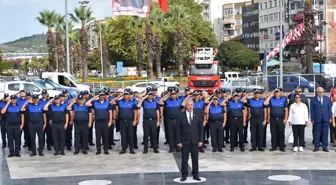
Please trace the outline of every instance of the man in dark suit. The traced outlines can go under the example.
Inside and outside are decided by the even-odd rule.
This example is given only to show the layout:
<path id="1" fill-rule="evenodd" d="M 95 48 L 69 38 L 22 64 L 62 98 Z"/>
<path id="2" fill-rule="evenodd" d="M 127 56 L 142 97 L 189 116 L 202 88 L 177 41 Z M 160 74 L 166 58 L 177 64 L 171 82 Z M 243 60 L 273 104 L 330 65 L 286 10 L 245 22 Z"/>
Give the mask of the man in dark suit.
<path id="1" fill-rule="evenodd" d="M 203 146 L 204 133 L 203 126 L 203 122 L 200 115 L 196 115 L 193 111 L 193 100 L 188 99 L 185 106 L 186 110 L 180 114 L 180 119 L 177 123 L 176 128 L 176 136 L 177 146 L 182 149 L 182 167 L 181 169 L 182 177 L 179 181 L 186 181 L 188 174 L 188 165 L 189 153 L 191 153 L 192 161 L 192 171 L 193 179 L 199 181 L 201 180 L 198 175 L 198 163 L 199 147 Z"/>
<path id="2" fill-rule="evenodd" d="M 314 141 L 315 149 L 312 151 L 316 152 L 319 151 L 319 146 L 320 142 L 319 138 L 322 136 L 323 151 L 328 152 L 329 152 L 328 148 L 328 138 L 329 124 L 330 124 L 332 120 L 331 111 L 331 104 L 329 98 L 330 97 L 324 96 L 324 90 L 322 87 L 318 87 L 320 88 L 317 88 L 317 95 L 313 98 L 312 98 L 310 103 L 311 119 L 313 126 L 314 134 L 313 132 L 314 137 Z"/>

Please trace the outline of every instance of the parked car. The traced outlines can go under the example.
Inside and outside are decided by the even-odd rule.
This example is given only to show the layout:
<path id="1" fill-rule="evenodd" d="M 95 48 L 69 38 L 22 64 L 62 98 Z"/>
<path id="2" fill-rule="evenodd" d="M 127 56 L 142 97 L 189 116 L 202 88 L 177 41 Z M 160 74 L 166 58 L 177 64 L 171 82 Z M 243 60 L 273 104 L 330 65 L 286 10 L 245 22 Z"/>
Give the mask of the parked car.
<path id="1" fill-rule="evenodd" d="M 251 93 L 249 92 L 254 92 L 255 89 L 259 89 L 263 91 L 264 91 L 264 87 L 259 85 L 255 85 L 247 78 L 243 79 L 233 80 L 230 84 L 222 86 L 225 90 L 232 92 L 234 92 L 236 88 L 245 88 L 246 92 Z"/>
<path id="2" fill-rule="evenodd" d="M 294 89 L 299 86 L 301 87 L 304 93 L 314 92 L 315 87 L 316 89 L 316 85 L 314 82 L 310 81 L 309 81 L 303 77 L 296 74 L 284 74 L 283 79 L 283 90 L 286 92 L 290 92 Z M 280 83 L 280 77 L 278 76 L 270 76 L 268 79 L 269 89 L 270 91 L 280 86 L 279 81 Z"/>
<path id="3" fill-rule="evenodd" d="M 164 86 L 155 84 L 156 83 L 148 82 L 142 82 L 135 84 L 129 88 L 133 89 L 132 90 L 132 91 L 136 91 L 140 92 L 145 91 L 148 86 L 153 87 L 157 87 L 158 90 L 157 93 L 158 96 L 162 96 L 160 95 L 165 91 Z M 166 89 L 168 88 L 166 87 L 165 87 Z"/>
<path id="4" fill-rule="evenodd" d="M 42 79 L 49 79 L 54 82 L 66 88 L 77 88 L 77 90 L 82 91 L 86 90 L 90 91 L 90 87 L 87 85 L 79 83 L 71 74 L 63 72 L 43 72 L 42 75 Z"/>
<path id="5" fill-rule="evenodd" d="M 62 91 L 63 89 L 67 89 L 69 94 L 72 98 L 76 97 L 79 93 L 80 91 L 74 88 L 65 88 L 58 84 L 48 79 L 38 79 L 40 80 L 36 80 L 33 82 L 37 83 L 43 87 L 43 88 L 48 90 L 48 92 L 51 90 L 57 90 Z"/>
<path id="6" fill-rule="evenodd" d="M 14 94 L 18 93 L 21 90 L 29 91 L 33 93 L 34 94 L 40 95 L 44 87 L 43 87 L 37 83 L 33 82 L 19 81 L 12 81 L 8 82 L 0 83 L 0 97 L 3 97 L 5 92 L 11 95 Z M 56 95 L 60 94 L 62 92 L 58 90 L 48 90 L 49 96 L 52 98 Z"/>
<path id="7" fill-rule="evenodd" d="M 161 78 L 157 78 L 151 81 L 150 82 L 154 84 L 157 84 L 158 86 L 173 87 L 179 87 L 180 83 L 179 85 L 179 82 L 171 81 L 169 81 L 169 78 L 165 77 L 159 77 Z"/>

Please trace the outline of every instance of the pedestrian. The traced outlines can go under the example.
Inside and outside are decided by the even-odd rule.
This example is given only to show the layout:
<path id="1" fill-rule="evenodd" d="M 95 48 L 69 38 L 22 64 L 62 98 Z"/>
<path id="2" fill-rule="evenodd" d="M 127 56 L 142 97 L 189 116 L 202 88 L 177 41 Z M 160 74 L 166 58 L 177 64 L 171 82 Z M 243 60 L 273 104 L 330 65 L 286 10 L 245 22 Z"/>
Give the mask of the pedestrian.
<path id="1" fill-rule="evenodd" d="M 269 94 L 264 103 L 264 105 L 268 106 L 269 112 L 268 110 L 269 114 L 268 116 L 270 120 L 271 138 L 272 147 L 269 151 L 273 151 L 277 150 L 278 145 L 279 146 L 281 152 L 285 152 L 285 126 L 287 122 L 288 116 L 288 109 L 287 98 L 283 98 L 281 95 L 280 89 L 278 88 L 273 92 Z"/>
<path id="2" fill-rule="evenodd" d="M 143 107 L 143 119 L 144 139 L 144 149 L 143 153 L 146 154 L 148 153 L 148 138 L 150 138 L 151 144 L 154 150 L 154 153 L 159 153 L 158 149 L 157 136 L 158 133 L 156 128 L 160 126 L 160 119 L 158 102 L 154 99 L 154 95 L 152 91 L 147 91 L 147 95 L 140 100 L 138 104 L 138 108 Z"/>
<path id="3" fill-rule="evenodd" d="M 319 151 L 320 142 L 319 138 L 320 138 L 322 134 L 322 143 L 323 151 L 325 152 L 329 152 L 328 147 L 328 136 L 329 126 L 332 122 L 332 118 L 331 103 L 329 97 L 325 96 L 324 95 L 324 90 L 322 87 L 318 87 L 316 96 L 311 99 L 310 104 L 311 117 L 311 121 L 313 125 L 314 133 L 314 143 L 315 147 L 313 151 L 315 152 Z"/>
<path id="4" fill-rule="evenodd" d="M 181 170 L 182 176 L 180 180 L 182 182 L 186 181 L 188 174 L 188 164 L 189 156 L 191 153 L 192 163 L 192 173 L 193 179 L 197 181 L 201 181 L 199 174 L 199 164 L 198 159 L 199 149 L 203 144 L 204 133 L 203 128 L 203 122 L 199 115 L 196 115 L 193 111 L 194 106 L 192 100 L 188 99 L 186 103 L 186 111 L 178 113 L 180 117 L 176 123 L 176 132 L 175 134 L 177 146 L 182 149 L 181 151 L 182 155 L 182 159 Z"/>
<path id="5" fill-rule="evenodd" d="M 52 131 L 51 126 L 51 118 L 50 111 L 46 111 L 48 112 L 45 112 L 47 121 L 46 126 L 44 130 L 44 141 L 46 141 L 47 146 L 47 150 L 50 151 L 51 151 L 51 148 L 53 145 Z M 43 89 L 41 94 L 41 98 L 39 100 L 39 104 L 42 104 L 43 106 L 43 107 L 47 104 L 50 99 L 49 100 L 49 95 L 46 89 Z M 46 135 L 46 139 L 45 137 Z"/>
<path id="6" fill-rule="evenodd" d="M 92 125 L 89 129 L 88 134 L 88 145 L 91 146 L 95 146 L 95 144 L 93 142 L 93 122 Z M 84 90 L 82 93 L 84 96 L 84 102 L 86 103 L 90 98 L 90 94 L 88 90 Z M 91 112 L 91 113 L 93 117 L 93 112 Z"/>
<path id="7" fill-rule="evenodd" d="M 21 111 L 22 104 L 17 104 L 17 99 L 18 99 L 16 95 L 11 95 L 5 106 L 1 111 L 1 114 L 6 116 L 6 123 L 7 123 L 6 127 L 9 152 L 8 158 L 16 156 L 17 157 L 21 157 L 20 153 L 21 145 L 21 132 L 24 126 L 25 121 L 24 120 L 24 115 Z M 14 144 L 15 141 L 15 146 Z"/>
<path id="8" fill-rule="evenodd" d="M 293 133 L 294 137 L 294 146 L 293 151 L 296 152 L 298 151 L 303 152 L 304 138 L 304 130 L 307 125 L 308 127 L 308 120 L 309 122 L 308 115 L 308 110 L 307 106 L 303 103 L 301 101 L 301 97 L 298 93 L 295 96 L 295 103 L 294 103 L 290 106 L 289 113 L 288 121 L 290 126 L 292 126 Z"/>
<path id="9" fill-rule="evenodd" d="M 88 136 L 89 128 L 92 127 L 92 115 L 90 107 L 86 106 L 85 103 L 84 95 L 80 94 L 74 100 L 69 102 L 69 104 L 67 108 L 68 111 L 73 111 L 72 116 L 73 116 L 73 120 L 75 127 L 75 150 L 74 155 L 80 154 L 79 153 L 82 148 L 82 150 L 83 154 L 87 154 L 88 142 Z"/>
<path id="10" fill-rule="evenodd" d="M 206 114 L 208 115 L 208 119 L 207 121 L 210 128 L 211 139 L 211 143 L 213 148 L 212 152 L 217 152 L 215 151 L 223 152 L 224 137 L 223 133 L 224 134 L 223 130 L 226 124 L 227 119 L 227 115 L 224 107 L 219 104 L 218 101 L 218 97 L 214 96 L 212 100 L 207 106 L 205 110 Z"/>
<path id="11" fill-rule="evenodd" d="M 49 100 L 49 101 L 44 107 L 44 111 L 50 111 L 51 119 L 51 124 L 53 140 L 55 153 L 54 152 L 54 156 L 61 155 L 65 155 L 64 149 L 65 147 L 65 131 L 67 128 L 69 121 L 69 115 L 68 113 L 66 104 L 61 104 L 60 96 L 56 95 L 53 99 Z"/>
<path id="12" fill-rule="evenodd" d="M 1 131 L 2 145 L 2 149 L 6 148 L 7 147 L 6 130 L 6 118 L 5 114 L 1 114 L 0 117 L 0 127 Z M 5 93 L 4 96 L 4 98 L 0 100 L 0 111 L 5 107 L 8 101 L 9 94 L 7 93 Z"/>
<path id="13" fill-rule="evenodd" d="M 96 146 L 97 150 L 96 155 L 100 155 L 101 153 L 101 143 L 103 143 L 103 147 L 104 153 L 105 155 L 109 155 L 108 149 L 109 147 L 109 128 L 112 124 L 113 116 L 112 111 L 113 113 L 112 107 L 108 100 L 106 100 L 106 94 L 104 91 L 100 91 L 98 95 L 95 96 L 88 101 L 87 101 L 85 105 L 92 108 L 94 111 L 95 126 L 96 136 Z"/>
<path id="14" fill-rule="evenodd" d="M 115 118 L 116 124 L 115 122 L 116 131 L 114 140 L 116 141 L 120 141 L 121 136 L 120 133 L 120 124 L 119 120 Z M 116 97 L 121 97 L 123 94 L 123 89 L 119 88 L 116 93 Z M 116 103 L 117 100 L 121 100 L 119 99 L 114 99 Z M 115 112 L 114 115 L 117 115 Z"/>

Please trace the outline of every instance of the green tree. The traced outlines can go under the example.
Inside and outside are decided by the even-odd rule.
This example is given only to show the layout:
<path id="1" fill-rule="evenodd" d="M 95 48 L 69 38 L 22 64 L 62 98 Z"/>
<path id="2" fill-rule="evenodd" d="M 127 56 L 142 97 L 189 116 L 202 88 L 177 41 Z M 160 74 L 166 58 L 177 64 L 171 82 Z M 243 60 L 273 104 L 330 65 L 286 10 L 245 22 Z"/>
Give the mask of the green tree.
<path id="1" fill-rule="evenodd" d="M 308 3 L 306 3 L 306 5 L 304 13 L 304 24 L 305 28 L 304 35 L 305 45 L 306 61 L 307 73 L 312 73 L 313 71 L 313 55 L 314 49 L 317 45 L 316 37 L 316 33 L 317 29 L 315 23 L 314 13 L 312 9 L 312 5 Z"/>
<path id="2" fill-rule="evenodd" d="M 65 50 L 64 43 L 62 37 L 62 27 L 64 23 L 65 16 L 59 15 L 61 14 L 56 14 L 55 21 L 55 27 L 56 35 L 55 48 L 56 58 L 55 56 L 56 62 L 56 67 L 57 71 L 65 69 Z"/>
<path id="3" fill-rule="evenodd" d="M 219 50 L 218 54 L 216 58 L 221 64 L 223 66 L 228 66 L 231 68 L 239 68 L 243 69 L 247 68 L 251 68 L 255 65 L 258 65 L 259 61 L 259 54 L 253 50 L 250 49 L 241 43 L 234 41 L 226 41 L 221 44 L 218 49 Z"/>
<path id="4" fill-rule="evenodd" d="M 92 52 L 88 55 L 88 69 L 91 70 L 100 70 L 101 68 L 100 55 L 100 51 L 98 50 L 96 50 Z"/>
<path id="5" fill-rule="evenodd" d="M 0 48 L 0 73 L 1 73 L 6 70 L 9 69 L 13 68 L 12 67 L 12 64 L 8 61 L 3 60 L 2 57 L 2 51 Z"/>
<path id="6" fill-rule="evenodd" d="M 137 17 L 133 19 L 132 24 L 132 25 L 137 32 L 136 41 L 137 59 L 137 70 L 141 72 L 143 68 L 143 54 L 144 48 L 143 49 L 144 42 L 144 38 L 143 40 L 144 35 L 144 31 L 145 19 L 143 18 L 139 18 Z"/>
<path id="7" fill-rule="evenodd" d="M 78 8 L 76 7 L 74 10 L 74 14 L 70 14 L 71 19 L 76 23 L 80 23 L 81 25 L 81 38 L 80 36 L 81 44 L 81 58 L 82 60 L 83 82 L 87 82 L 88 78 L 88 67 L 87 62 L 88 42 L 86 25 L 88 23 L 94 19 L 92 9 L 84 6 L 82 6 Z"/>

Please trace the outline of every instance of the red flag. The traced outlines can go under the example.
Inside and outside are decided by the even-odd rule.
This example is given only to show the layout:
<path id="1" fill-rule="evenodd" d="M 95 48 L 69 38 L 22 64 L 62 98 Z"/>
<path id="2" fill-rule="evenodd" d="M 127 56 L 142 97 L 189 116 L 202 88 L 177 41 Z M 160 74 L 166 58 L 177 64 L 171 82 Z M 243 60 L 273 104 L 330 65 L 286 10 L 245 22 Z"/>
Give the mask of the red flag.
<path id="1" fill-rule="evenodd" d="M 161 9 L 164 13 L 167 13 L 168 9 L 168 2 L 167 1 L 169 0 L 158 0 L 158 3 Z"/>

